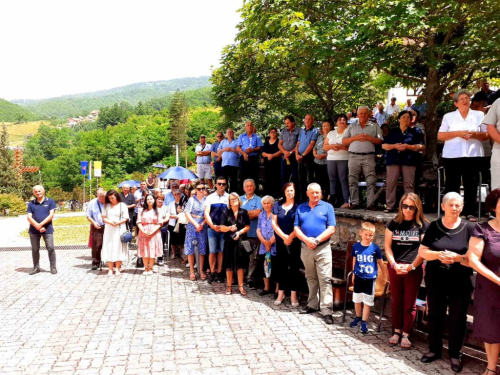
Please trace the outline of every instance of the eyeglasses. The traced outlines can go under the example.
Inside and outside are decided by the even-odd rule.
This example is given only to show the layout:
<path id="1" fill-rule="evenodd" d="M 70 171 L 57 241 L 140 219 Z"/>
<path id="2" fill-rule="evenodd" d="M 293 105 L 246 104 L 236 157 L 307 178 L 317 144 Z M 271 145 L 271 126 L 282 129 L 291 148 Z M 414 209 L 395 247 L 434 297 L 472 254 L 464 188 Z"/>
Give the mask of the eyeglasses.
<path id="1" fill-rule="evenodd" d="M 216 136 L 216 138 L 223 138 L 223 136 Z"/>
<path id="2" fill-rule="evenodd" d="M 205 190 L 207 189 L 203 186 L 195 188 L 198 190 Z"/>
<path id="3" fill-rule="evenodd" d="M 402 204 L 402 208 L 403 210 L 405 209 L 415 212 L 417 209 L 417 207 L 413 205 Z"/>
<path id="4" fill-rule="evenodd" d="M 217 183 L 218 186 L 227 186 L 227 183 Z"/>

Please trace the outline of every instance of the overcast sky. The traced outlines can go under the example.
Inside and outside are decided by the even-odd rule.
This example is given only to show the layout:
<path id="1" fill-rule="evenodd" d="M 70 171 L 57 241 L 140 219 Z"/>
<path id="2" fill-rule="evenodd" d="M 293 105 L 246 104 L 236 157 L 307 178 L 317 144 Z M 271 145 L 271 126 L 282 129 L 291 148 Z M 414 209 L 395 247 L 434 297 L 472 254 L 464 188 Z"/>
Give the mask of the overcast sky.
<path id="1" fill-rule="evenodd" d="M 140 1 L 90 0 L 48 0 L 10 1 L 0 1 L 2 49 L 0 60 L 0 99 L 37 99 L 106 89 L 138 82 L 164 80 L 186 77 L 196 77 L 211 74 L 211 66 L 218 66 L 222 48 L 234 41 L 240 16 L 237 12 L 244 0 L 144 0 Z"/>

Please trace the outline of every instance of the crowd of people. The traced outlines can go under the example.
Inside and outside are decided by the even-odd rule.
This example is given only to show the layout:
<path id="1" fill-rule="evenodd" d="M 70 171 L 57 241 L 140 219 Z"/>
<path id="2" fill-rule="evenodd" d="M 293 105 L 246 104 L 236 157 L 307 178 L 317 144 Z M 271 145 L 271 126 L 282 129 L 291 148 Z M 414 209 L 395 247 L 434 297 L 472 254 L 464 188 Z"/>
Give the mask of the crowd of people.
<path id="1" fill-rule="evenodd" d="M 137 231 L 138 258 L 143 260 L 145 276 L 153 275 L 155 262 L 162 267 L 166 256 L 182 256 L 190 271 L 190 279 L 226 284 L 226 295 L 233 294 L 233 279 L 241 296 L 262 284 L 261 296 L 274 293 L 275 305 L 282 304 L 288 289 L 293 308 L 300 306 L 297 294 L 302 280 L 300 268 L 304 269 L 309 294 L 307 304 L 300 312 L 306 314 L 320 311 L 326 324 L 333 324 L 332 262 L 331 239 L 336 227 L 334 204 L 346 208 L 359 208 L 358 179 L 363 172 L 368 188 L 368 208 L 373 204 L 375 189 L 375 147 L 380 144 L 387 152 L 387 212 L 397 213 L 385 231 L 384 249 L 392 290 L 392 320 L 394 332 L 388 344 L 411 348 L 410 335 L 416 315 L 416 300 L 421 282 L 425 276 L 428 310 L 429 352 L 421 358 L 427 364 L 442 356 L 445 317 L 449 320 L 449 353 L 452 371 L 460 372 L 462 368 L 460 357 L 467 326 L 467 314 L 473 289 L 471 279 L 473 270 L 477 271 L 475 296 L 474 335 L 485 342 L 488 364 L 486 373 L 495 373 L 500 347 L 500 326 L 494 315 L 500 306 L 500 218 L 496 214 L 500 208 L 500 192 L 492 175 L 493 190 L 486 199 L 486 208 L 494 217 L 486 223 L 474 224 L 471 184 L 465 179 L 472 178 L 471 171 L 479 169 L 472 158 L 484 157 L 482 142 L 493 139 L 492 173 L 500 150 L 500 99 L 493 103 L 485 119 L 481 111 L 470 110 L 470 93 L 460 90 L 454 96 L 456 111 L 445 116 L 437 137 L 445 143 L 446 186 L 449 190 L 442 200 L 443 217 L 429 224 L 424 215 L 421 200 L 414 192 L 415 171 L 419 160 L 418 156 L 425 148 L 425 138 L 409 110 L 394 111 L 400 125 L 384 135 L 380 123 L 370 121 L 371 111 L 362 105 L 353 114 L 337 116 L 335 130 L 329 121 L 324 121 L 321 129 L 315 128 L 313 115 L 306 115 L 304 128 L 296 128 L 293 116 L 287 116 L 279 138 L 276 129 L 271 129 L 267 140 L 262 142 L 251 122 L 245 124 L 245 133 L 236 140 L 232 129 L 226 130 L 227 140 L 218 132 L 218 145 L 207 145 L 203 135 L 197 148 L 197 160 L 200 179 L 193 184 L 181 187 L 175 180 L 167 193 L 153 187 L 147 179 L 137 191 L 124 184 L 122 192 L 98 190 L 96 198 L 89 203 L 87 217 L 91 224 L 92 268 L 96 270 L 101 261 L 108 264 L 108 275 L 120 275 L 121 265 L 128 255 L 121 238 L 125 230 Z M 375 226 L 364 222 L 359 241 L 353 248 L 355 320 L 349 325 L 366 333 L 370 308 L 374 303 L 374 287 L 379 268 L 384 266 L 381 249 L 374 243 Z M 40 272 L 39 255 L 40 237 L 44 238 L 48 250 L 52 273 L 57 273 L 52 222 L 55 206 L 51 199 L 45 197 L 43 187 L 35 186 L 28 209 L 34 268 L 30 275 Z M 263 198 L 259 197 L 259 161 L 264 158 L 266 173 Z M 405 193 L 397 205 L 394 185 L 402 173 Z M 215 183 L 206 171 L 206 159 L 214 157 Z M 464 180 L 465 199 L 459 193 L 461 176 Z M 467 221 L 461 217 L 463 210 L 467 215 Z M 465 162 L 471 168 L 465 173 Z"/>

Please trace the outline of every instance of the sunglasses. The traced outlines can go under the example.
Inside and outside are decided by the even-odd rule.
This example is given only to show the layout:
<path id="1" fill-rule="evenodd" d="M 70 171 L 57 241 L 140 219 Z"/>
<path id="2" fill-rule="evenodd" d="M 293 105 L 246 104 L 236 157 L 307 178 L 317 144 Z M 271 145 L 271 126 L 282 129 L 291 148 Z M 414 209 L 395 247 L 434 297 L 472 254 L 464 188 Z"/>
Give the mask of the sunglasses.
<path id="1" fill-rule="evenodd" d="M 417 209 L 417 207 L 413 205 L 402 204 L 402 208 L 403 210 L 405 209 L 415 212 Z"/>
<path id="2" fill-rule="evenodd" d="M 227 186 L 227 183 L 217 183 L 218 186 Z"/>
<path id="3" fill-rule="evenodd" d="M 207 189 L 203 186 L 195 188 L 198 190 L 205 190 Z"/>

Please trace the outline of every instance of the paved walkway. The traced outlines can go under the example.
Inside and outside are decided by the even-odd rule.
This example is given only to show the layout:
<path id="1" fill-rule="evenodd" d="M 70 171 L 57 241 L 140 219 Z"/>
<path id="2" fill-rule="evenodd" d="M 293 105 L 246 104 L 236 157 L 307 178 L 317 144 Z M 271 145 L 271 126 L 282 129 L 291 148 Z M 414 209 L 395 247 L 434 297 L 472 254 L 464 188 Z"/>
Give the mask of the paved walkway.
<path id="1" fill-rule="evenodd" d="M 419 360 L 423 351 L 423 342 L 417 340 L 418 349 L 406 351 L 388 347 L 389 325 L 386 321 L 382 333 L 371 332 L 367 336 L 340 323 L 340 314 L 336 313 L 336 324 L 327 327 L 317 315 L 300 315 L 288 302 L 278 307 L 274 306 L 272 296 L 260 297 L 252 290 L 246 298 L 236 294 L 225 296 L 223 285 L 189 281 L 186 269 L 177 260 L 160 269 L 161 273 L 146 277 L 135 269 L 125 270 L 121 276 L 108 277 L 104 272 L 89 271 L 89 251 L 58 251 L 57 258 L 59 273 L 55 276 L 46 271 L 30 277 L 31 253 L 26 251 L 0 253 L 0 308 L 2 319 L 0 330 L 0 374 L 199 374 L 363 374 L 452 374 L 448 362 L 440 361 L 427 365 L 421 364 Z M 485 364 L 468 357 L 462 374 L 481 374 Z M 41 264 L 47 271 L 49 261 L 44 253 Z"/>

